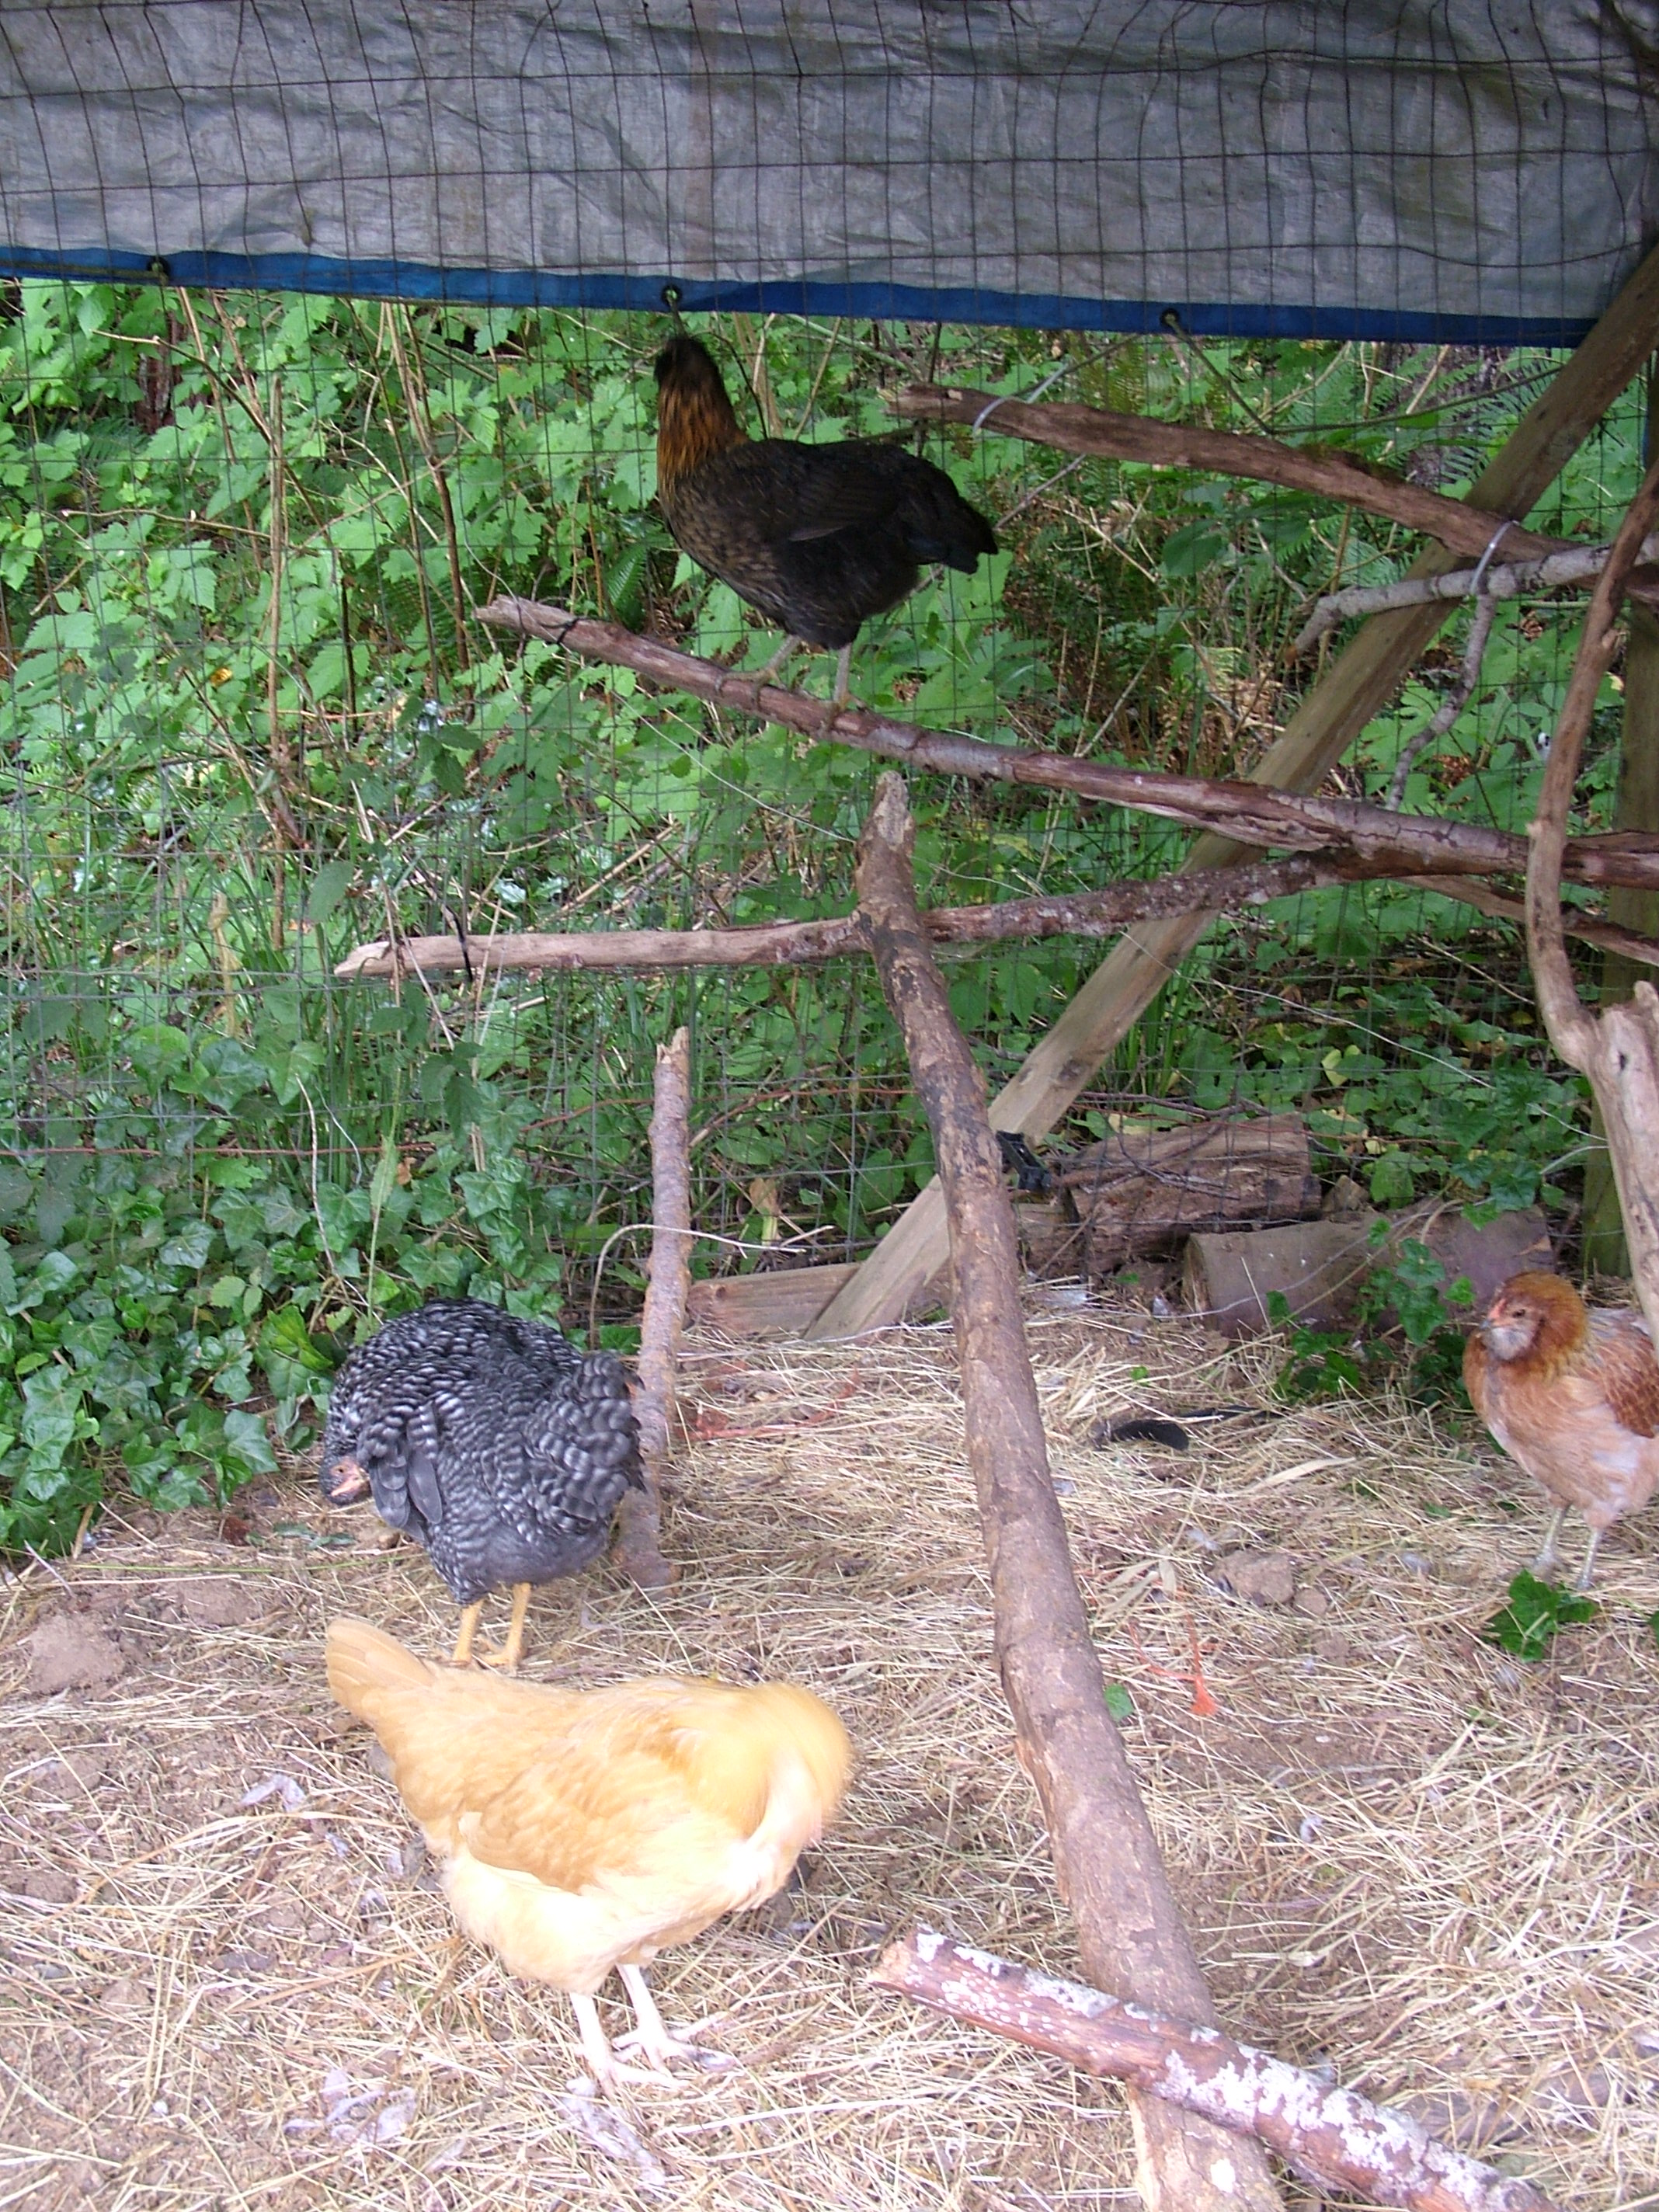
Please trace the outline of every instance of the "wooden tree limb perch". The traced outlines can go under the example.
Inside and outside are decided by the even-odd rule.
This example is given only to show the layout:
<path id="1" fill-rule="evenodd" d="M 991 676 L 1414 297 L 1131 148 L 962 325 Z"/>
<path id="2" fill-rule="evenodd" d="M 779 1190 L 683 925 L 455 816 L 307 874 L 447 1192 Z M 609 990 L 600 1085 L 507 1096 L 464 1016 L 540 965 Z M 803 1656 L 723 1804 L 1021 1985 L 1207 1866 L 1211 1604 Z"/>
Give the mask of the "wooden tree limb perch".
<path id="1" fill-rule="evenodd" d="M 1482 576 L 1479 565 L 1428 577 L 1403 578 L 1385 586 L 1351 586 L 1321 598 L 1286 654 L 1292 661 L 1309 653 L 1322 637 L 1347 619 L 1475 595 L 1498 599 L 1594 581 L 1605 564 L 1609 549 L 1605 545 L 1572 549 L 1536 561 L 1491 566 Z M 1659 562 L 1659 536 L 1644 542 L 1639 557 L 1643 566 Z M 1659 568 L 1651 580 L 1659 583 Z"/>
<path id="2" fill-rule="evenodd" d="M 1218 431 L 1072 404 L 1048 402 L 1035 405 L 979 392 L 926 385 L 891 394 L 887 404 L 902 418 L 981 426 L 986 434 L 1022 439 L 1066 452 L 1252 479 L 1310 493 L 1365 510 L 1438 541 L 1450 551 L 1479 559 L 1501 529 L 1506 557 L 1540 560 L 1571 549 L 1563 541 L 1540 536 L 1504 516 L 1430 490 L 1386 471 L 1373 469 L 1355 455 L 1321 447 L 1296 447 L 1267 437 Z"/>
<path id="3" fill-rule="evenodd" d="M 917 1091 L 926 1109 L 948 1212 L 956 1284 L 952 1313 L 962 1380 L 965 1439 L 990 1566 L 997 1656 L 1023 1760 L 1042 1800 L 1060 1887 L 1076 1920 L 1086 1970 L 1099 1983 L 1177 2015 L 1210 2024 L 1213 2007 L 1104 1697 L 1104 1688 L 1048 1468 L 1045 1436 L 1019 1309 L 1018 1234 L 979 1073 L 955 1019 L 915 903 L 913 831 L 902 778 L 882 775 L 859 847 L 855 881 L 884 994 L 902 1031 Z M 1279 2203 L 1260 2151 L 1205 2122 L 1132 2093 L 1143 2193 L 1152 2212 L 1262 2212 Z"/>
<path id="4" fill-rule="evenodd" d="M 1086 2072 L 1120 2079 L 1268 2143 L 1297 2173 L 1322 2190 L 1356 2191 L 1373 2203 L 1418 2212 L 1554 2212 L 1537 2189 L 1433 2140 L 1416 2122 L 1207 2027 L 1194 2029 L 1082 1985 L 1037 1974 L 923 1929 L 887 1946 L 871 1977 L 872 1983 L 1059 2057 Z"/>
<path id="5" fill-rule="evenodd" d="M 1337 843 L 1402 872 L 1523 873 L 1526 863 L 1525 840 L 1485 826 L 1394 811 L 1353 800 L 1280 791 L 1254 781 L 1192 778 L 1127 769 L 1038 750 L 1008 746 L 900 722 L 858 707 L 841 707 L 729 670 L 608 622 L 583 617 L 555 606 L 506 596 L 478 610 L 480 622 L 544 640 L 584 657 L 627 667 L 728 710 L 782 724 L 814 740 L 842 744 L 933 772 L 1070 792 L 1078 797 L 1161 816 L 1198 828 L 1214 827 L 1251 846 L 1313 850 Z M 1659 838 L 1574 839 L 1566 856 L 1566 873 L 1580 883 L 1659 886 Z"/>
<path id="6" fill-rule="evenodd" d="M 691 929 L 503 933 L 465 939 L 448 935 L 374 940 L 356 948 L 334 967 L 341 980 L 388 978 L 411 972 L 668 970 L 707 967 L 806 965 L 869 952 L 867 931 L 858 914 L 823 920 Z M 934 944 L 963 945 L 1069 936 L 1106 938 L 1133 921 L 1184 915 L 1232 912 L 1333 885 L 1394 877 L 1464 902 L 1493 916 L 1523 921 L 1523 905 L 1468 879 L 1429 873 L 1415 878 L 1335 851 L 1110 884 L 1093 891 L 922 911 L 921 924 Z M 1659 966 L 1659 942 L 1566 908 L 1565 927 L 1575 936 L 1646 964 Z"/>
<path id="7" fill-rule="evenodd" d="M 1562 1059 L 1587 1076 L 1602 1119 L 1634 1281 L 1649 1327 L 1659 1341 L 1659 996 L 1650 983 L 1638 982 L 1632 1000 L 1607 1007 L 1597 1018 L 1579 998 L 1564 943 L 1559 897 L 1568 814 L 1599 686 L 1616 648 L 1614 625 L 1632 566 L 1659 512 L 1659 460 L 1650 469 L 1622 525 L 1593 593 L 1546 768 L 1537 817 L 1531 826 L 1532 851 L 1526 886 L 1528 951 L 1540 1010 L 1551 1040 Z"/>
<path id="8" fill-rule="evenodd" d="M 1490 514 L 1523 519 L 1659 344 L 1659 248 L 1650 250 L 1552 384 L 1536 398 L 1471 488 L 1468 503 Z M 1205 916 L 1143 922 L 1121 939 L 991 1103 L 994 1125 L 1035 1139 L 1052 1129 L 1206 931 Z M 1321 676 L 1252 773 L 1252 781 L 1284 790 L 1316 791 L 1374 715 L 1382 711 L 1445 617 L 1445 606 L 1430 605 L 1382 614 L 1365 623 Z M 810 1327 L 812 1338 L 844 1335 L 897 1320 L 946 1259 L 948 1243 L 942 1198 L 935 1181 L 917 1195 L 861 1267 Z M 1226 866 L 1256 857 L 1220 831 L 1208 831 L 1195 842 L 1185 865 L 1193 869 Z M 1434 575 L 1457 563 L 1437 544 L 1423 547 L 1409 574 Z"/>
<path id="9" fill-rule="evenodd" d="M 612 1557 L 619 1570 L 642 1589 L 665 1588 L 678 1577 L 660 1550 L 661 1478 L 670 1449 L 678 1354 L 690 1282 L 690 1036 L 684 1026 L 657 1052 L 653 1115 L 648 1130 L 653 1178 L 653 1234 L 637 1366 L 639 1386 L 635 1401 L 646 1488 L 624 1492 Z"/>

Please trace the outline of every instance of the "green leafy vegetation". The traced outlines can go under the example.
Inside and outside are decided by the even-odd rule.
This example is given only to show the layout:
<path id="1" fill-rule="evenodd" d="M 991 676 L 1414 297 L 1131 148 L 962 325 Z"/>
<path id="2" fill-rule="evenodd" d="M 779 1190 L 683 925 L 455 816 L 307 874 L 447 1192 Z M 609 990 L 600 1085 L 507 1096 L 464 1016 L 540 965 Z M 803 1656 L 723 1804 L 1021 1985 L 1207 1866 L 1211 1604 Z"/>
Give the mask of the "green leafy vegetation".
<path id="1" fill-rule="evenodd" d="M 865 1249 L 931 1172 L 931 1153 L 880 993 L 861 966 L 682 976 L 504 975 L 342 983 L 334 963 L 364 939 L 411 933 L 767 921 L 842 912 L 874 765 L 482 629 L 471 610 L 503 590 L 560 601 L 757 665 L 776 641 L 674 549 L 653 509 L 652 319 L 28 283 L 0 312 L 0 855 L 10 943 L 0 1079 L 0 1221 L 8 1371 L 0 1386 L 0 1542 L 61 1546 L 111 1478 L 162 1504 L 223 1496 L 313 1434 L 333 1362 L 386 1314 L 434 1291 L 470 1288 L 623 1342 L 639 1291 L 652 1046 L 680 1020 L 693 1026 L 699 1267 L 750 1267 L 762 1244 L 828 1260 Z M 1006 550 L 973 580 L 940 575 L 860 641 L 854 682 L 872 703 L 926 721 L 1140 765 L 1215 773 L 1252 764 L 1317 669 L 1285 670 L 1280 648 L 1317 591 L 1393 576 L 1403 550 L 1388 527 L 1263 488 L 1096 460 L 1069 465 L 1014 441 L 945 433 L 928 447 L 994 519 Z M 1437 895 L 1376 885 L 1289 901 L 1217 928 L 1104 1069 L 1060 1138 L 1099 1136 L 1108 1115 L 1297 1108 L 1307 1116 L 1321 1171 L 1353 1173 L 1377 1204 L 1568 1202 L 1583 1148 L 1583 1091 L 1540 1049 L 1513 933 Z M 712 326 L 730 380 L 783 434 L 890 434 L 882 390 L 930 374 L 1011 392 L 1066 364 L 1060 396 L 1342 446 L 1454 493 L 1468 483 L 1555 363 L 1360 346 L 1176 343 L 727 319 Z M 1014 789 L 915 781 L 923 894 L 950 902 L 1079 888 L 1170 867 L 1185 848 L 1170 825 Z M 1408 783 L 1407 805 L 1522 826 L 1568 662 L 1575 609 L 1543 605 L 1501 617 L 1480 694 Z M 994 1084 L 1007 1078 L 1098 960 L 1099 947 L 1064 939 L 955 959 L 951 997 Z M 1537 520 L 1561 535 L 1596 529 L 1635 483 L 1633 416 L 1575 459 Z M 1351 787 L 1376 793 L 1456 666 L 1462 617 L 1351 759 Z M 1605 817 L 1617 696 L 1600 710 L 1586 823 Z M 1306 1355 L 1340 1383 L 1340 1346 Z"/>
<path id="2" fill-rule="evenodd" d="M 1523 1661 L 1534 1662 L 1546 1657 L 1552 1640 L 1563 1628 L 1594 1619 L 1601 1609 L 1594 1600 L 1522 1571 L 1510 1582 L 1506 1605 L 1486 1623 L 1482 1632 L 1483 1638 Z"/>

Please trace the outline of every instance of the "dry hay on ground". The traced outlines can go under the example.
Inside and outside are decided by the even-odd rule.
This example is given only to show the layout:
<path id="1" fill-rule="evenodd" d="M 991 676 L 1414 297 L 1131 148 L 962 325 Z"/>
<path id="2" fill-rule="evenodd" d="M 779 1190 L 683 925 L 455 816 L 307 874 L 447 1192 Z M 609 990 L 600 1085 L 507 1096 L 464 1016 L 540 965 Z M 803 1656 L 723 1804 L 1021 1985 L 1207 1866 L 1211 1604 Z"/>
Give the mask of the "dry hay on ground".
<path id="1" fill-rule="evenodd" d="M 253 1502 L 255 1545 L 226 1542 L 206 1515 L 106 1533 L 88 1556 L 13 1587 L 3 1645 L 0 2206 L 443 2212 L 540 2204 L 1008 2208 L 1132 2203 L 1130 2138 L 1119 2090 L 867 1990 L 864 1975 L 885 1933 L 922 1921 L 1066 1972 L 1076 1959 L 991 1665 L 990 1620 L 947 1330 L 919 1328 L 853 1347 L 692 1340 L 685 1368 L 699 1422 L 669 1528 L 683 1580 L 651 1598 L 599 1575 L 538 1595 L 526 1671 L 583 1685 L 656 1668 L 795 1676 L 839 1706 L 862 1757 L 845 1816 L 793 1893 L 659 1962 L 664 2008 L 743 2063 L 600 2112 L 568 2092 L 578 2057 L 568 2005 L 458 1942 L 392 1792 L 326 1696 L 319 1645 L 329 1614 L 355 1609 L 437 1654 L 454 1620 L 417 1551 L 381 1548 L 300 1487 Z M 1086 1441 L 1101 1413 L 1267 1398 L 1261 1353 L 1218 1354 L 1192 1327 L 1096 1308 L 1033 1311 L 1032 1341 L 1068 1523 L 1107 1671 L 1134 1700 L 1127 1739 L 1227 2021 L 1237 2033 L 1383 2097 L 1408 2094 L 1577 2207 L 1632 2204 L 1659 2174 L 1659 1905 L 1655 1902 L 1655 1521 L 1616 1532 L 1603 1556 L 1601 1616 L 1526 1668 L 1477 1638 L 1536 1540 L 1540 1512 L 1489 1447 L 1407 1413 L 1344 1404 L 1206 1430 L 1191 1455 Z M 1294 1554 L 1297 1601 L 1256 1607 L 1218 1585 L 1218 1562 L 1238 1548 Z M 1193 1711 L 1193 1640 L 1218 1711 Z"/>

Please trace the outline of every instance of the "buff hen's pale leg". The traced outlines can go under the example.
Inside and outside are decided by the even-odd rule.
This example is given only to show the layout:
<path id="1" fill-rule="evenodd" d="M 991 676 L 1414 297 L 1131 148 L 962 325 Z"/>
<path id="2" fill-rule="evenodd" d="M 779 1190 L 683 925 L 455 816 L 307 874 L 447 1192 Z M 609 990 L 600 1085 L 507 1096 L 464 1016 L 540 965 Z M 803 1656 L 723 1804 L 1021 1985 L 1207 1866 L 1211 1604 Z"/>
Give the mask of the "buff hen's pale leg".
<path id="1" fill-rule="evenodd" d="M 1591 1528 L 1588 1547 L 1581 1571 L 1575 1587 L 1581 1592 L 1588 1591 L 1591 1584 L 1594 1565 L 1599 1545 L 1604 1532 L 1599 1528 Z"/>
<path id="2" fill-rule="evenodd" d="M 1540 1578 L 1547 1577 L 1557 1565 L 1559 1540 L 1569 1508 L 1563 1506 L 1556 1510 L 1550 1520 L 1542 1545 L 1533 1565 L 1532 1572 Z"/>
<path id="3" fill-rule="evenodd" d="M 669 2031 L 651 1990 L 644 1970 L 636 1964 L 623 1964 L 618 1967 L 634 2007 L 639 2026 L 618 2041 L 617 2049 L 636 2051 L 659 2075 L 666 2075 L 669 2060 L 678 2056 L 704 2066 L 728 2064 L 732 2062 Z"/>

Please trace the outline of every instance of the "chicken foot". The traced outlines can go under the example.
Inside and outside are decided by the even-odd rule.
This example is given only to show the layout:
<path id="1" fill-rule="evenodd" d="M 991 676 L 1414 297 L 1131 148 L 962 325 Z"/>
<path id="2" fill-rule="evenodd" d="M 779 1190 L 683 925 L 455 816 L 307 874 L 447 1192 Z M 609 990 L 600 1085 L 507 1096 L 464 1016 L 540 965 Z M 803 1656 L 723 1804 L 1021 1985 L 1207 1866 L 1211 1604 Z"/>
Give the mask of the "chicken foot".
<path id="1" fill-rule="evenodd" d="M 516 1673 L 521 1653 L 531 1585 L 524 1582 L 514 1585 L 513 1606 L 506 1642 L 499 1647 L 474 1650 L 474 1641 L 484 1601 L 478 1601 L 463 1609 L 458 1638 L 451 1663 L 458 1668 L 475 1664 L 501 1668 L 504 1673 Z"/>
<path id="2" fill-rule="evenodd" d="M 669 2062 L 675 2057 L 689 2059 L 705 2068 L 725 2067 L 734 2062 L 670 2031 L 650 1990 L 643 1970 L 635 1964 L 619 1966 L 639 2025 L 612 2045 L 604 2032 L 594 1996 L 572 1991 L 571 1999 L 588 2069 L 601 2089 L 608 2089 L 621 2081 L 662 2085 L 674 2081 Z M 634 2051 L 646 2062 L 642 2068 L 621 2064 L 617 2053 Z"/>
<path id="3" fill-rule="evenodd" d="M 757 684 L 769 682 L 797 651 L 812 653 L 817 650 L 804 640 L 792 635 L 787 637 L 779 650 L 763 667 L 755 672 L 754 680 Z M 836 680 L 831 704 L 838 708 L 848 702 L 850 686 L 850 663 L 852 647 L 850 643 L 839 649 L 836 667 Z"/>

